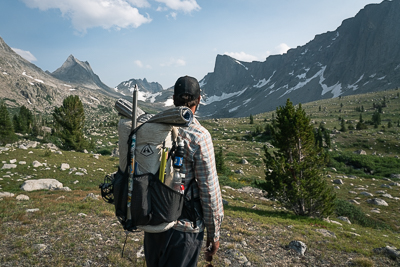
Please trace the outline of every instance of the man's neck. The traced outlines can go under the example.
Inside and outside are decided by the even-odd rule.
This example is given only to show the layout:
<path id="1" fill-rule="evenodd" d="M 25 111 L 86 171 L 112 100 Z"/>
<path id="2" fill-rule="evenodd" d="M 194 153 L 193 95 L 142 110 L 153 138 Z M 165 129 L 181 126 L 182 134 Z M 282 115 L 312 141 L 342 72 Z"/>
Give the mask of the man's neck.
<path id="1" fill-rule="evenodd" d="M 194 115 L 196 111 L 197 106 L 192 106 L 190 109 L 192 110 L 193 114 Z"/>

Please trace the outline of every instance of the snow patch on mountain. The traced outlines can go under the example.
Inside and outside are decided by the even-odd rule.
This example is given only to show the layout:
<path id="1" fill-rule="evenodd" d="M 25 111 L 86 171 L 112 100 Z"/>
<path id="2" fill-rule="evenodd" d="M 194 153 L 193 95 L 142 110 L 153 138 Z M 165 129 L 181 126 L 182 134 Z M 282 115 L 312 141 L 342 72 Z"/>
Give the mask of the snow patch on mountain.
<path id="1" fill-rule="evenodd" d="M 44 81 L 39 79 L 36 79 L 31 76 L 27 75 L 25 71 L 22 73 L 22 75 L 32 79 L 37 82 L 42 83 L 44 83 Z"/>
<path id="2" fill-rule="evenodd" d="M 221 97 L 216 95 L 208 97 L 207 98 L 203 103 L 206 105 L 208 105 L 214 102 L 221 101 L 228 99 L 235 96 L 239 96 L 245 92 L 248 88 L 249 87 L 247 87 L 242 90 L 237 92 L 231 93 L 222 93 Z"/>
<path id="3" fill-rule="evenodd" d="M 354 84 L 350 85 L 348 85 L 348 88 L 353 90 L 354 91 L 358 89 L 359 88 L 357 84 L 363 79 L 364 75 L 364 73 Z"/>
<path id="4" fill-rule="evenodd" d="M 283 94 L 278 98 L 280 98 L 290 93 L 295 90 L 299 89 L 303 87 L 307 84 L 314 79 L 318 77 L 320 77 L 320 83 L 322 83 L 321 81 L 321 77 L 323 82 L 323 79 L 324 81 L 323 74 L 326 68 L 326 66 L 325 65 L 322 69 L 315 74 L 314 75 L 314 76 L 310 78 L 305 80 L 305 81 L 300 82 L 295 86 L 294 87 L 289 89 Z M 321 85 L 322 87 L 322 84 Z"/>
<path id="5" fill-rule="evenodd" d="M 202 79 L 199 83 L 200 88 L 201 88 L 208 83 L 204 80 L 206 79 Z"/>
<path id="6" fill-rule="evenodd" d="M 164 102 L 164 106 L 169 107 L 169 106 L 173 106 L 174 105 L 173 100 L 174 99 L 169 99 Z"/>
<path id="7" fill-rule="evenodd" d="M 156 99 L 156 97 L 162 95 L 162 92 L 155 93 L 153 94 L 148 92 L 144 92 L 138 91 L 138 100 L 145 101 L 143 102 L 149 101 L 150 103 L 154 103 Z"/>
<path id="8" fill-rule="evenodd" d="M 247 70 L 249 69 L 240 62 L 241 61 L 236 60 L 236 64 L 237 63 L 242 66 Z"/>
<path id="9" fill-rule="evenodd" d="M 332 39 L 332 41 L 336 40 L 339 36 L 339 32 L 336 32 L 336 36 Z"/>
<path id="10" fill-rule="evenodd" d="M 229 109 L 229 113 L 236 111 L 240 106 L 236 106 L 238 107 L 235 107 L 231 109 Z"/>
<path id="11" fill-rule="evenodd" d="M 276 70 L 275 70 L 272 75 L 267 79 L 269 80 L 265 80 L 265 78 L 261 80 L 260 79 L 256 85 L 253 85 L 253 87 L 260 88 L 268 84 L 269 83 L 276 72 Z"/>
<path id="12" fill-rule="evenodd" d="M 250 98 L 248 99 L 244 101 L 243 100 L 243 105 L 247 105 L 252 99 Z"/>

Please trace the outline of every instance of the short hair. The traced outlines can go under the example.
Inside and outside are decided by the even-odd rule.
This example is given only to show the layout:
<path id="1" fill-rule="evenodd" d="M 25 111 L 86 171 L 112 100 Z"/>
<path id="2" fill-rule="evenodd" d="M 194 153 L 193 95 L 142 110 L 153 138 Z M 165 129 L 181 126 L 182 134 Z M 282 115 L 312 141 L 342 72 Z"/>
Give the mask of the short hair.
<path id="1" fill-rule="evenodd" d="M 191 108 L 199 104 L 199 99 L 197 98 L 193 100 L 191 100 L 192 97 L 193 96 L 184 94 L 178 97 L 179 96 L 174 96 L 174 105 L 177 106 L 185 106 L 189 108 Z"/>

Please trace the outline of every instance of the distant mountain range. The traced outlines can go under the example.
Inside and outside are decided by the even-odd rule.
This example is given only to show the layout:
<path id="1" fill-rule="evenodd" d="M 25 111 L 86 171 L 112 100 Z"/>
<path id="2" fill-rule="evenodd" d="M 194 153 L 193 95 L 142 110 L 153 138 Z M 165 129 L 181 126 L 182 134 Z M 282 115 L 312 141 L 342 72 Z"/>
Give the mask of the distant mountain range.
<path id="1" fill-rule="evenodd" d="M 285 104 L 287 97 L 295 104 L 336 97 L 396 88 L 400 86 L 400 32 L 397 27 L 400 23 L 400 0 L 386 1 L 379 4 L 366 5 L 355 17 L 347 19 L 334 31 L 318 35 L 305 45 L 289 50 L 286 54 L 269 56 L 264 62 L 243 62 L 225 55 L 217 55 L 214 71 L 206 75 L 200 82 L 203 94 L 203 104 L 199 111 L 199 115 L 206 118 L 229 117 L 243 117 L 273 110 L 277 107 Z M 112 102 L 121 97 L 131 99 L 133 87 L 136 83 L 139 88 L 139 106 L 150 112 L 155 112 L 172 106 L 173 88 L 164 89 L 159 83 L 138 79 L 124 81 L 114 88 L 105 85 L 93 71 L 88 62 L 81 62 L 71 54 L 61 67 L 52 73 L 43 71 L 18 55 L 0 38 L 0 97 L 6 99 L 7 104 L 13 106 L 25 105 L 43 111 L 60 104 L 68 94 L 79 94 L 87 105 L 99 104 L 113 106 Z"/>

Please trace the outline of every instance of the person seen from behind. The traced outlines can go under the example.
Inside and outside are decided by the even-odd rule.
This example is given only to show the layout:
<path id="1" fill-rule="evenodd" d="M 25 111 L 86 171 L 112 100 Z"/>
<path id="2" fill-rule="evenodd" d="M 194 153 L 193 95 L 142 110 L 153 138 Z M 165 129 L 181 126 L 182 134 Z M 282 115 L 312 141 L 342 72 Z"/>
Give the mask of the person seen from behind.
<path id="1" fill-rule="evenodd" d="M 216 168 L 213 144 L 210 133 L 199 123 L 197 119 L 193 117 L 193 122 L 187 127 L 180 127 L 179 136 L 184 142 L 184 148 L 185 152 L 181 171 L 185 176 L 185 188 L 188 190 L 185 205 L 188 204 L 191 208 L 184 211 L 173 228 L 161 233 L 151 233 L 145 232 L 144 239 L 144 250 L 147 267 L 196 267 L 204 236 L 204 229 L 207 229 L 205 257 L 211 267 L 211 262 L 219 247 L 220 229 L 224 215 L 222 199 Z M 175 106 L 187 106 L 195 114 L 200 104 L 200 87 L 198 82 L 195 78 L 188 76 L 182 76 L 175 82 L 173 99 Z"/>

